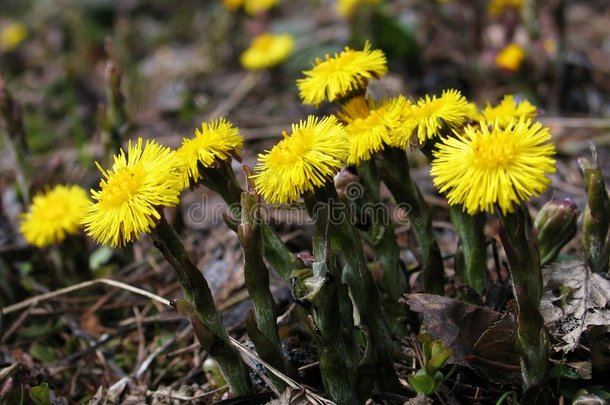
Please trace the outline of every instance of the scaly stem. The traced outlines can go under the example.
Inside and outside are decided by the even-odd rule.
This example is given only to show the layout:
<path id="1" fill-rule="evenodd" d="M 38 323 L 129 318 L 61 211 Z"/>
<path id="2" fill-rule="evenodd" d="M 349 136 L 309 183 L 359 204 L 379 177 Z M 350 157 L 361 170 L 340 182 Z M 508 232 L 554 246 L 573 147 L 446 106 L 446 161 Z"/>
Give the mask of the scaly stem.
<path id="1" fill-rule="evenodd" d="M 210 288 L 203 275 L 189 257 L 180 238 L 163 216 L 151 234 L 155 245 L 174 269 L 183 291 L 185 299 L 193 308 L 192 322 L 197 336 L 202 346 L 210 355 L 216 359 L 230 388 L 235 395 L 245 395 L 253 392 L 247 369 L 239 356 L 232 346 L 228 334 L 223 325 L 221 315 L 214 302 Z"/>
<path id="2" fill-rule="evenodd" d="M 202 184 L 219 194 L 228 205 L 230 209 L 234 219 L 239 219 L 241 214 L 241 196 L 242 190 L 237 181 L 233 172 L 229 161 L 221 161 L 218 168 L 206 168 L 200 167 L 203 177 Z M 292 277 L 292 272 L 298 267 L 297 260 L 267 223 L 261 222 L 260 226 L 263 240 L 264 257 L 268 261 L 279 276 L 289 284 Z"/>
<path id="3" fill-rule="evenodd" d="M 468 214 L 461 205 L 450 205 L 450 209 L 451 219 L 455 227 L 460 239 L 456 256 L 455 266 L 457 274 L 463 282 L 479 294 L 483 292 L 485 286 L 487 267 L 487 255 L 486 242 L 484 232 L 485 218 L 485 214 L 479 213 L 472 215 Z"/>
<path id="4" fill-rule="evenodd" d="M 406 306 L 399 302 L 400 296 L 409 290 L 408 281 L 403 271 L 400 260 L 400 249 L 396 240 L 394 225 L 387 206 L 382 203 L 379 190 L 380 186 L 379 174 L 373 161 L 368 160 L 357 167 L 361 178 L 361 183 L 355 184 L 363 188 L 361 198 L 350 199 L 347 205 L 354 206 L 357 213 L 369 227 L 363 232 L 368 242 L 372 244 L 383 274 L 382 282 L 384 293 L 382 297 L 382 301 L 387 313 L 390 325 L 395 333 L 404 334 L 402 323 L 406 315 Z M 346 193 L 345 198 L 350 198 Z"/>
<path id="5" fill-rule="evenodd" d="M 403 150 L 395 148 L 386 148 L 383 152 L 384 164 L 380 173 L 383 180 L 399 205 L 403 205 L 407 211 L 419 246 L 419 252 L 416 253 L 424 279 L 424 290 L 429 293 L 444 295 L 444 269 L 440 250 L 435 237 L 429 208 L 421 192 L 409 174 L 409 167 L 406 154 Z"/>
<path id="6" fill-rule="evenodd" d="M 516 348 L 521 357 L 521 366 L 524 385 L 524 403 L 531 404 L 546 403 L 548 399 L 548 363 L 549 341 L 544 322 L 539 310 L 540 301 L 542 294 L 542 276 L 539 255 L 532 232 L 531 221 L 524 207 L 519 206 L 514 213 L 500 213 L 502 224 L 500 231 L 500 237 L 506 253 L 518 311 L 517 318 L 517 329 Z"/>
<path id="7" fill-rule="evenodd" d="M 259 353 L 263 359 L 279 370 L 294 377 L 296 373 L 288 360 L 283 354 L 276 321 L 275 303 L 270 290 L 268 270 L 263 260 L 262 237 L 259 212 L 260 202 L 259 196 L 253 192 L 248 191 L 242 193 L 241 223 L 238 228 L 238 234 L 244 254 L 244 272 L 245 284 L 254 307 L 254 325 L 251 319 L 248 331 Z M 272 380 L 277 391 L 281 392 L 286 388 L 285 383 L 271 375 Z"/>
<path id="8" fill-rule="evenodd" d="M 341 281 L 349 287 L 350 295 L 359 314 L 361 323 L 370 331 L 370 343 L 377 362 L 376 379 L 381 389 L 395 392 L 400 390 L 393 364 L 393 344 L 387 323 L 381 314 L 380 296 L 371 274 L 367 266 L 362 247 L 360 236 L 349 222 L 349 213 L 346 206 L 339 198 L 332 183 L 317 189 L 315 193 L 305 198 L 308 211 L 314 222 L 327 221 L 330 251 L 338 257 L 342 264 Z M 327 216 L 320 215 L 320 209 L 329 211 Z"/>

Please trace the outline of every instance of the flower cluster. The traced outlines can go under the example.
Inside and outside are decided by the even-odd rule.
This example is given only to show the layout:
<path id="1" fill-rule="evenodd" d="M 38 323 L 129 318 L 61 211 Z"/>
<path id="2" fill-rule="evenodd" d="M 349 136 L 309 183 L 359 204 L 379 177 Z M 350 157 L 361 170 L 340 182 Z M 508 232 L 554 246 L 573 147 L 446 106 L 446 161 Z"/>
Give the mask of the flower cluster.
<path id="1" fill-rule="evenodd" d="M 336 114 L 322 118 L 310 117 L 292 126 L 292 131 L 272 148 L 259 156 L 259 162 L 252 177 L 259 193 L 270 203 L 293 203 L 304 194 L 323 186 L 345 165 L 359 165 L 373 158 L 386 147 L 403 148 L 428 142 L 434 145 L 431 166 L 434 184 L 447 195 L 450 204 L 460 204 L 470 213 L 481 211 L 492 212 L 497 206 L 503 212 L 510 212 L 519 204 L 545 191 L 550 182 L 547 175 L 554 172 L 554 147 L 549 143 L 551 136 L 548 130 L 534 121 L 538 109 L 526 100 L 517 101 L 509 94 L 496 106 L 488 104 L 480 111 L 457 90 L 444 90 L 440 96 L 428 95 L 413 101 L 401 96 L 376 101 L 361 94 L 354 95 L 354 89 L 365 90 L 368 80 L 387 72 L 384 54 L 367 44 L 362 51 L 347 50 L 320 63 L 297 82 L 304 102 L 317 104 L 323 100 L 344 100 Z M 178 205 L 180 191 L 201 181 L 205 168 L 214 167 L 236 155 L 243 146 L 243 140 L 237 127 L 223 118 L 203 123 L 192 138 L 185 138 L 176 152 L 153 141 L 138 140 L 116 156 L 111 170 L 100 169 L 103 176 L 99 190 L 92 190 L 92 202 L 88 202 L 80 189 L 60 186 L 43 196 L 36 197 L 29 213 L 24 215 L 21 230 L 29 242 L 38 246 L 59 241 L 67 234 L 74 233 L 82 221 L 92 239 L 104 244 L 121 246 L 154 228 L 161 208 Z"/>

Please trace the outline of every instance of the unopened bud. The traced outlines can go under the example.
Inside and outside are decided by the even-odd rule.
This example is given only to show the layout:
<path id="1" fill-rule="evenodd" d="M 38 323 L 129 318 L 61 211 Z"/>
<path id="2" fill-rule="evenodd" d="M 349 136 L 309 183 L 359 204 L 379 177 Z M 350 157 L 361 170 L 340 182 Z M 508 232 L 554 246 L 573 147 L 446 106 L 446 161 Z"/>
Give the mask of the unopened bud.
<path id="1" fill-rule="evenodd" d="M 541 265 L 549 264 L 558 254 L 561 248 L 567 244 L 574 236 L 577 230 L 577 222 L 579 211 L 576 205 L 572 200 L 566 199 L 562 200 L 552 200 L 546 203 L 539 212 L 535 219 L 534 226 L 537 231 Z"/>

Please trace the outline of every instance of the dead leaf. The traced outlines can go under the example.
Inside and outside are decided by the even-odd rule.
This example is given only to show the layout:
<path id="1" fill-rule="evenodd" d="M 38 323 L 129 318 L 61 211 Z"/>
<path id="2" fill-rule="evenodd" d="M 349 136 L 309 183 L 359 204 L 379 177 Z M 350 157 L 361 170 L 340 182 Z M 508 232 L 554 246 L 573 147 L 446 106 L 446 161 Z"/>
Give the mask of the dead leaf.
<path id="1" fill-rule="evenodd" d="M 270 401 L 265 405 L 309 405 L 311 402 L 307 400 L 306 394 L 304 389 L 295 389 L 288 387 L 278 398 Z"/>
<path id="2" fill-rule="evenodd" d="M 423 316 L 423 325 L 430 337 L 434 340 L 440 339 L 445 343 L 446 347 L 452 351 L 453 355 L 449 362 L 461 365 L 470 365 L 463 357 L 471 354 L 476 342 L 487 329 L 491 325 L 501 317 L 500 313 L 487 308 L 465 303 L 461 301 L 436 295 L 426 294 L 406 294 L 406 302 L 413 311 L 419 313 Z"/>
<path id="3" fill-rule="evenodd" d="M 556 350 L 571 351 L 577 346 L 582 333 L 586 331 L 589 326 L 610 324 L 610 281 L 597 273 L 593 273 L 585 263 L 580 261 L 554 263 L 543 268 L 544 289 L 540 307 L 540 311 L 551 334 L 559 342 L 552 347 Z"/>
<path id="4" fill-rule="evenodd" d="M 520 361 L 520 357 L 515 349 L 516 337 L 516 325 L 514 311 L 514 301 L 513 305 L 509 305 L 507 312 L 496 322 L 485 331 L 475 344 L 473 350 L 472 355 L 466 357 L 473 367 L 484 374 L 489 379 L 498 383 L 518 385 L 521 383 Z"/>

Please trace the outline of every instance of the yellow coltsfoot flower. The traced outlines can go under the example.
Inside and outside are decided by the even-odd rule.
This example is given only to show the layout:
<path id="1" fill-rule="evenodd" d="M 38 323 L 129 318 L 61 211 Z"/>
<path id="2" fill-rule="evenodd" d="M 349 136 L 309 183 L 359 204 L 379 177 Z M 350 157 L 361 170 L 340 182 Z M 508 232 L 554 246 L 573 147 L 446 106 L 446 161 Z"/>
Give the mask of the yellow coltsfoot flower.
<path id="1" fill-rule="evenodd" d="M 500 69 L 511 72 L 516 72 L 520 68 L 524 61 L 526 56 L 524 49 L 519 45 L 515 43 L 510 43 L 499 51 L 495 58 L 495 65 Z"/>
<path id="2" fill-rule="evenodd" d="M 283 133 L 284 138 L 274 146 L 271 150 L 258 156 L 259 161 L 253 176 L 257 190 L 269 203 L 274 204 L 293 203 L 303 194 L 325 185 L 341 168 L 348 156 L 349 150 L 349 139 L 344 128 L 335 117 L 331 116 L 320 119 L 310 115 L 306 120 L 292 126 L 292 134 Z"/>
<path id="3" fill-rule="evenodd" d="M 498 16 L 502 14 L 506 10 L 513 10 L 518 11 L 522 8 L 524 1 L 522 0 L 489 0 L 488 7 L 487 6 L 488 11 L 491 15 Z"/>
<path id="4" fill-rule="evenodd" d="M 346 97 L 354 92 L 363 91 L 371 79 L 379 78 L 387 73 L 387 62 L 384 53 L 380 50 L 371 50 L 371 45 L 367 42 L 362 51 L 356 51 L 346 47 L 344 51 L 331 57 L 327 54 L 324 60 L 317 59 L 316 64 L 312 69 L 303 72 L 306 78 L 298 79 L 297 84 L 303 103 L 317 106 L 326 100 L 331 102 Z"/>
<path id="5" fill-rule="evenodd" d="M 240 61 L 243 67 L 249 70 L 258 70 L 270 68 L 278 65 L 283 62 L 291 55 L 294 48 L 295 42 L 294 38 L 288 34 L 282 34 L 276 35 L 269 33 L 265 33 L 255 37 L 252 41 L 250 47 L 241 54 Z"/>
<path id="6" fill-rule="evenodd" d="M 505 95 L 501 102 L 495 106 L 487 105 L 481 112 L 478 120 L 484 122 L 482 125 L 497 125 L 501 127 L 504 127 L 514 120 L 517 121 L 522 117 L 533 119 L 535 119 L 537 115 L 537 108 L 528 101 L 524 99 L 516 103 L 513 95 Z"/>
<path id="7" fill-rule="evenodd" d="M 449 204 L 462 204 L 469 214 L 473 214 L 480 211 L 493 212 L 494 205 L 498 205 L 503 214 L 514 211 L 515 206 L 545 191 L 550 184 L 550 180 L 546 175 L 555 172 L 554 145 L 547 143 L 551 138 L 550 132 L 539 123 L 535 123 L 522 117 L 519 121 L 513 121 L 504 128 L 498 126 L 466 127 L 463 133 L 443 140 L 434 153 L 435 159 L 432 163 L 431 173 L 435 184 L 441 192 L 446 192 Z"/>
<path id="8" fill-rule="evenodd" d="M 463 95 L 457 90 L 452 89 L 443 91 L 440 97 L 426 95 L 425 97 L 419 99 L 415 106 L 410 111 L 411 117 L 415 121 L 417 138 L 420 144 L 439 135 L 438 131 L 445 125 L 450 128 L 454 129 L 464 124 L 467 119 L 472 113 L 472 109 L 471 105 Z"/>
<path id="9" fill-rule="evenodd" d="M 279 3 L 279 0 L 222 0 L 225 7 L 231 11 L 236 11 L 239 7 L 243 7 L 245 12 L 250 15 L 254 15 L 268 10 L 275 6 Z"/>
<path id="10" fill-rule="evenodd" d="M 203 122 L 201 130 L 195 129 L 195 138 L 184 138 L 181 146 L 176 152 L 178 159 L 184 164 L 185 168 L 183 175 L 183 184 L 185 188 L 197 182 L 201 177 L 199 166 L 208 167 L 212 166 L 217 161 L 221 161 L 228 160 L 240 150 L 243 145 L 243 139 L 240 134 L 239 129 L 226 119 L 222 118 L 208 122 Z"/>
<path id="11" fill-rule="evenodd" d="M 345 125 L 350 143 L 350 152 L 347 160 L 348 164 L 357 165 L 370 159 L 373 155 L 392 143 L 391 132 L 402 123 L 401 118 L 402 113 L 408 102 L 402 95 L 392 99 L 382 100 L 379 104 L 371 100 L 367 100 L 361 96 L 351 99 L 343 106 L 337 116 Z"/>
<path id="12" fill-rule="evenodd" d="M 345 18 L 349 18 L 353 16 L 358 7 L 369 4 L 377 4 L 381 2 L 381 0 L 337 0 L 336 9 L 339 15 Z"/>
<path id="13" fill-rule="evenodd" d="M 19 228 L 26 241 L 34 246 L 42 247 L 63 241 L 67 235 L 79 233 L 80 224 L 89 203 L 86 191 L 78 186 L 58 185 L 45 192 L 36 195 L 33 199 L 28 212 L 21 215 Z"/>
<path id="14" fill-rule="evenodd" d="M 183 166 L 177 157 L 176 153 L 152 140 L 147 140 L 144 146 L 142 138 L 138 138 L 137 143 L 129 142 L 127 154 L 122 150 L 114 158 L 112 170 L 106 171 L 97 165 L 104 177 L 100 182 L 100 190 L 91 190 L 94 203 L 90 204 L 82 222 L 86 227 L 87 234 L 100 244 L 119 247 L 139 237 L 141 233 L 148 232 L 156 226 L 156 222 L 161 218 L 159 211 L 163 207 L 176 206 L 179 202 L 179 195 L 182 190 Z"/>

